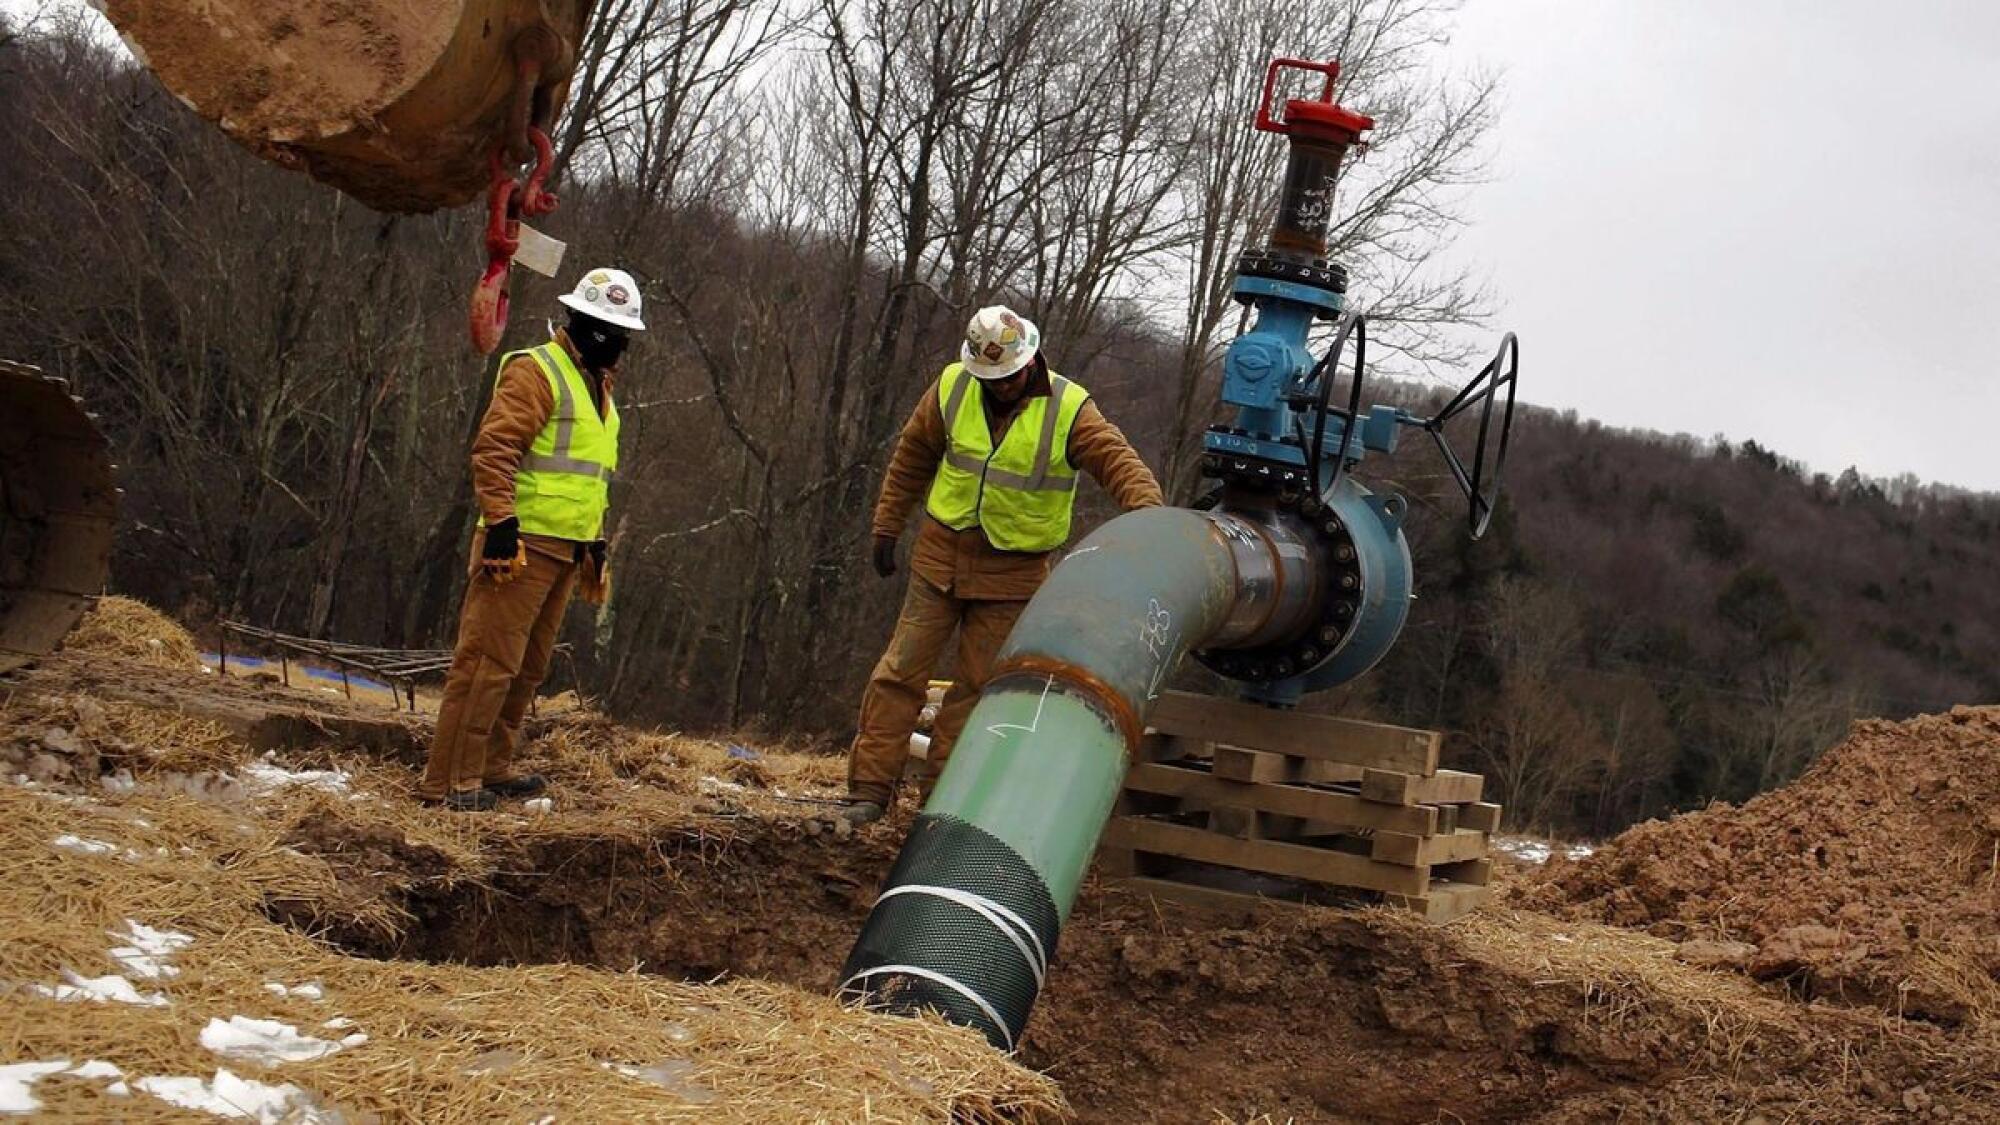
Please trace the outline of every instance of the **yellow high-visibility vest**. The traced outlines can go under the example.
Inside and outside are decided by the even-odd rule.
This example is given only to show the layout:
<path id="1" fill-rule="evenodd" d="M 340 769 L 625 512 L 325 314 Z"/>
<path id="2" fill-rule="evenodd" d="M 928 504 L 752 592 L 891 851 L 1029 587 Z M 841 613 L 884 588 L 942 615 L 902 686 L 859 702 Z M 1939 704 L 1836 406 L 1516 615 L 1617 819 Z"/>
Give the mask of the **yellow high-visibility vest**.
<path id="1" fill-rule="evenodd" d="M 593 403 L 588 381 L 559 342 L 552 342 L 504 356 L 500 368 L 520 355 L 531 356 L 548 381 L 556 407 L 521 462 L 515 477 L 515 509 L 521 532 L 578 541 L 601 539 L 609 485 L 618 463 L 619 415 L 607 394 L 602 417 Z"/>
<path id="2" fill-rule="evenodd" d="M 1002 550 L 1030 552 L 1054 550 L 1069 538 L 1078 473 L 1066 456 L 1072 428 L 1089 395 L 1081 386 L 1050 371 L 1051 395 L 1032 397 L 1009 427 L 998 448 L 994 448 L 976 380 L 957 362 L 942 371 L 938 392 L 949 444 L 927 496 L 928 514 L 957 531 L 978 525 L 992 545 Z"/>

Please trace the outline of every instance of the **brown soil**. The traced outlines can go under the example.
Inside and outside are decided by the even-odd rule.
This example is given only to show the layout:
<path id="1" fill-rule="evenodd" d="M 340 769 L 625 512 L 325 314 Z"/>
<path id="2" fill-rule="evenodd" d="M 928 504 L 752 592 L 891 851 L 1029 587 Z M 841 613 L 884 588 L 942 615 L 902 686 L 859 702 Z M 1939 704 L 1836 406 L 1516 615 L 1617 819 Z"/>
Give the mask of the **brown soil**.
<path id="1" fill-rule="evenodd" d="M 1961 708 L 1904 722 L 1862 721 L 1798 781 L 1739 806 L 1722 805 L 1634 828 L 1583 861 L 1554 861 L 1520 898 L 1524 904 L 1568 917 L 1636 928 L 1690 943 L 1689 959 L 1741 969 L 1759 979 L 1784 981 L 1804 996 L 1883 1007 L 1907 1016 L 1951 1023 L 2000 1014 L 2000 708 Z"/>
<path id="2" fill-rule="evenodd" d="M 1954 1027 L 1814 999 L 1804 991 L 1690 963 L 1700 950 L 1642 932 L 1502 905 L 1440 928 L 1382 910 L 1274 908 L 1251 915 L 1202 914 L 1093 883 L 1075 907 L 1021 1059 L 1056 1079 L 1081 1121 L 1753 1121 L 2000 1120 L 2000 1028 L 1972 1010 Z M 543 723 L 525 758 L 556 780 L 556 812 L 454 817 L 379 799 L 286 806 L 273 829 L 294 854 L 327 866 L 340 892 L 267 896 L 266 913 L 348 951 L 372 958 L 491 965 L 575 963 L 687 980 L 752 977 L 823 993 L 859 927 L 913 810 L 844 838 L 826 830 L 816 798 L 837 788 L 837 763 L 774 752 L 745 763 L 717 744 L 630 732 L 586 715 Z M 336 760 L 386 786 L 407 785 L 409 766 L 376 755 L 356 765 L 351 747 L 326 745 L 280 752 L 304 765 Z M 49 669 L 40 688 L 74 691 L 76 670 Z M 1591 911 L 1587 904 L 1555 903 L 1556 914 Z M 1683 894 L 1717 896 L 1689 881 Z M 1530 899 L 1554 893 L 1531 882 Z"/>
<path id="3" fill-rule="evenodd" d="M 1082 1121 L 1257 1119 L 1312 1121 L 1597 1121 L 1626 1112 L 1647 1120 L 1886 1119 L 1915 1087 L 1957 1119 L 1982 1120 L 1980 1107 L 2000 1095 L 2000 1042 L 1975 1047 L 1943 1029 L 1919 1025 L 1884 1036 L 1880 1019 L 1799 1003 L 1783 991 L 1681 964 L 1673 942 L 1501 908 L 1445 928 L 1384 911 L 1294 910 L 1250 920 L 1210 917 L 1093 886 L 1065 931 L 1057 970 L 1032 1023 L 1023 1060 L 1057 1079 Z M 861 922 L 910 810 L 899 822 L 839 843 L 779 820 L 735 827 L 724 841 L 679 825 L 625 840 L 553 831 L 494 845 L 493 874 L 476 882 L 440 880 L 429 863 L 400 869 L 394 857 L 416 850 L 325 818 L 299 826 L 292 839 L 301 850 L 349 859 L 355 885 L 401 870 L 395 903 L 411 920 L 397 935 L 328 933 L 368 956 L 494 964 L 577 962 L 696 980 L 746 976 L 822 991 Z"/>

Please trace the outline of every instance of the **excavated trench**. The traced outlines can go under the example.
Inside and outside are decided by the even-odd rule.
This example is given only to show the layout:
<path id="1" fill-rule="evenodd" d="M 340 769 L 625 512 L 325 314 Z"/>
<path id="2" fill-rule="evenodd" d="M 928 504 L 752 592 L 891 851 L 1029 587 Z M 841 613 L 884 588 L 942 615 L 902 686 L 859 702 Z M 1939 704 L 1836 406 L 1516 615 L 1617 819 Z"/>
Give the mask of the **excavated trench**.
<path id="1" fill-rule="evenodd" d="M 1252 926 L 1170 915 L 1148 901 L 1094 888 L 1079 903 L 1021 1057 L 1059 1080 L 1084 1121 L 1251 1119 L 1267 1113 L 1276 1121 L 1448 1121 L 1474 1107 L 1487 1121 L 1538 1117 L 1567 1098 L 1655 1078 L 1687 1045 L 1593 1033 L 1570 1023 L 1574 1000 L 1468 964 L 1439 935 L 1362 913 L 1314 912 L 1298 920 Z M 543 832 L 510 841 L 482 881 L 453 880 L 446 857 L 381 827 L 356 827 L 325 813 L 295 826 L 294 846 L 333 862 L 355 903 L 387 897 L 409 915 L 395 936 L 341 923 L 342 910 L 273 902 L 272 915 L 365 957 L 490 964 L 569 962 L 697 980 L 736 975 L 828 989 L 895 851 L 892 830 L 841 840 L 809 836 L 797 825 L 763 820 L 724 839 L 685 827 L 634 840 Z"/>

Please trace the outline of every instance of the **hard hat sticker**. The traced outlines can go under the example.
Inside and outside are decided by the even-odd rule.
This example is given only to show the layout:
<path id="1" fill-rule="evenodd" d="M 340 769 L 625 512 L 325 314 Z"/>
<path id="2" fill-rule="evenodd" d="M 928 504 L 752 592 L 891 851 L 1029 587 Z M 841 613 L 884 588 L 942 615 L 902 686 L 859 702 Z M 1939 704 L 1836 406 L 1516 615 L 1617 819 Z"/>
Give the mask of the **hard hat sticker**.
<path id="1" fill-rule="evenodd" d="M 609 283 L 611 279 L 608 273 L 601 271 L 596 271 L 589 275 L 587 280 L 593 284 L 601 286 Z"/>
<path id="2" fill-rule="evenodd" d="M 612 285 L 606 291 L 606 298 L 614 305 L 625 305 L 629 298 L 629 294 L 625 287 L 618 285 Z"/>
<path id="3" fill-rule="evenodd" d="M 600 290 L 594 285 L 586 287 L 583 296 L 586 301 L 594 303 L 600 299 Z"/>

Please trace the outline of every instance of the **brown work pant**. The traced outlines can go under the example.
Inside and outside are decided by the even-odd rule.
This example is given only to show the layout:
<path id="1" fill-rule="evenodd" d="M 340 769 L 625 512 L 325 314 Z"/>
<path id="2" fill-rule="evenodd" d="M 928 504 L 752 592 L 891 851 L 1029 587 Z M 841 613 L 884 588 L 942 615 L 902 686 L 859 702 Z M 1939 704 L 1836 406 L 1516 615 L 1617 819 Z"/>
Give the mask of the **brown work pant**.
<path id="1" fill-rule="evenodd" d="M 519 726 L 548 669 L 550 658 L 576 579 L 577 565 L 529 550 L 527 569 L 504 585 L 477 570 L 469 582 L 461 614 L 457 644 L 443 694 L 435 736 L 418 795 L 438 800 L 450 791 L 476 790 L 486 782 L 511 778 Z"/>
<path id="2" fill-rule="evenodd" d="M 927 761 L 930 779 L 941 770 L 990 672 L 993 658 L 1027 603 L 1023 600 L 970 600 L 954 597 L 913 573 L 891 642 L 874 668 L 863 695 L 856 736 L 849 755 L 849 792 L 852 797 L 889 804 L 903 772 L 911 735 L 926 699 L 929 678 L 952 635 L 957 632 L 954 679 L 935 718 Z"/>

